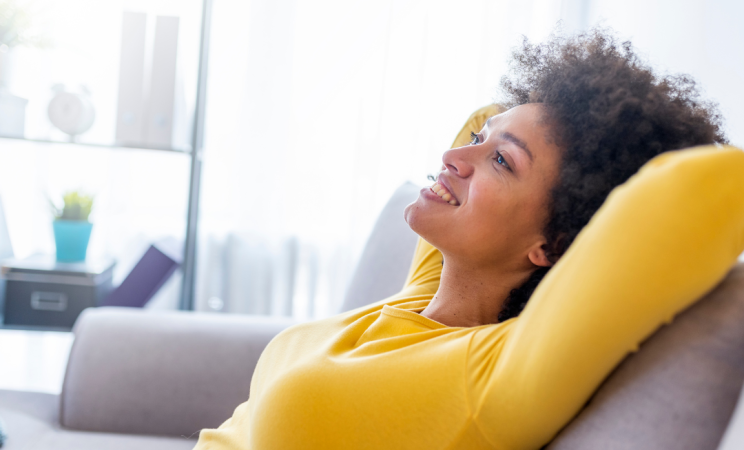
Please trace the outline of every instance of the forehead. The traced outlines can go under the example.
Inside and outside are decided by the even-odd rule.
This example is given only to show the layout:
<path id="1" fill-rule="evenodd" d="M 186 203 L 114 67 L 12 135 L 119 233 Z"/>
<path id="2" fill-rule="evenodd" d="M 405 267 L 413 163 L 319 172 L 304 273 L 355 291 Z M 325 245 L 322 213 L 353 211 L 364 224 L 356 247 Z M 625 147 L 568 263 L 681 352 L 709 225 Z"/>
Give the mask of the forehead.
<path id="1" fill-rule="evenodd" d="M 530 147 L 543 146 L 552 147 L 557 153 L 560 146 L 555 139 L 553 131 L 553 124 L 547 114 L 547 109 L 542 103 L 530 103 L 514 107 L 505 112 L 488 119 L 483 127 L 491 134 L 495 132 L 500 133 L 507 132 L 515 136 Z"/>
<path id="2" fill-rule="evenodd" d="M 541 128 L 544 132 L 547 125 L 544 120 L 545 109 L 544 105 L 537 103 L 530 103 L 516 106 L 502 113 L 487 119 L 486 126 L 490 127 L 497 124 L 503 126 L 510 126 L 528 129 L 532 128 L 534 132 L 536 128 Z"/>

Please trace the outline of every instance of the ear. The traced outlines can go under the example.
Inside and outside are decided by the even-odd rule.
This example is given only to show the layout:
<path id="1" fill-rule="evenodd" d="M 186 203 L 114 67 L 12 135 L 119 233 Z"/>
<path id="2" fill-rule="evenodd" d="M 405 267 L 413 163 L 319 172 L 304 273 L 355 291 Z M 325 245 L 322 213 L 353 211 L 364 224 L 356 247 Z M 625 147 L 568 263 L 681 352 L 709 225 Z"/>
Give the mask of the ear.
<path id="1" fill-rule="evenodd" d="M 541 242 L 530 250 L 528 254 L 529 260 L 535 265 L 541 267 L 549 267 L 553 265 L 547 256 L 547 245 L 545 242 Z"/>

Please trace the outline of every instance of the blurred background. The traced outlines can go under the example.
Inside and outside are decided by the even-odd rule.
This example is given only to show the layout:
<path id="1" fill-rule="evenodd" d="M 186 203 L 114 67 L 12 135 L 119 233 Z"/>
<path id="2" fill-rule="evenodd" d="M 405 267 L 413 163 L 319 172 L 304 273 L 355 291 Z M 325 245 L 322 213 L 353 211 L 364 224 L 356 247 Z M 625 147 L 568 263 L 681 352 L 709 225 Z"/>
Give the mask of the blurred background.
<path id="1" fill-rule="evenodd" d="M 706 97 L 719 102 L 731 143 L 744 146 L 744 4 L 734 0 L 463 0 L 456 1 L 390 0 L 213 0 L 208 63 L 199 59 L 203 3 L 198 0 L 0 0 L 0 129 L 0 193 L 15 258 L 56 252 L 49 204 L 71 190 L 94 195 L 88 258 L 115 258 L 114 286 L 123 280 L 152 243 L 168 237 L 182 243 L 186 236 L 199 65 L 208 71 L 203 143 L 195 264 L 194 310 L 292 316 L 300 319 L 321 318 L 336 312 L 373 222 L 392 192 L 406 180 L 423 185 L 471 112 L 498 98 L 498 81 L 506 71 L 510 50 L 524 37 L 537 42 L 547 37 L 559 23 L 567 34 L 599 25 L 613 28 L 621 39 L 630 39 L 642 55 L 662 73 L 686 73 L 698 80 Z M 182 274 L 178 270 L 146 307 L 177 309 L 182 287 Z M 22 111 L 24 122 L 2 124 L 3 118 L 16 117 Z M 71 122 L 69 108 L 83 111 Z"/>

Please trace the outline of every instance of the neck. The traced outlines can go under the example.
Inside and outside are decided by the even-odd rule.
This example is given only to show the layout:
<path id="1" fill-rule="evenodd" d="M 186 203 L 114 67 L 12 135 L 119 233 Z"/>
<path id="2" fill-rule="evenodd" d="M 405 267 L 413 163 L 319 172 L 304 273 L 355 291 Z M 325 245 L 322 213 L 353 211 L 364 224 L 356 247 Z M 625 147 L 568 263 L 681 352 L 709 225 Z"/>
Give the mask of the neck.
<path id="1" fill-rule="evenodd" d="M 509 295 L 510 291 L 523 283 L 529 275 L 529 271 L 508 272 L 492 268 L 484 269 L 472 268 L 453 262 L 447 259 L 442 271 L 438 290 L 430 303 L 420 314 L 426 317 L 451 327 L 470 327 L 498 323 L 498 315 L 502 310 L 504 301 Z"/>

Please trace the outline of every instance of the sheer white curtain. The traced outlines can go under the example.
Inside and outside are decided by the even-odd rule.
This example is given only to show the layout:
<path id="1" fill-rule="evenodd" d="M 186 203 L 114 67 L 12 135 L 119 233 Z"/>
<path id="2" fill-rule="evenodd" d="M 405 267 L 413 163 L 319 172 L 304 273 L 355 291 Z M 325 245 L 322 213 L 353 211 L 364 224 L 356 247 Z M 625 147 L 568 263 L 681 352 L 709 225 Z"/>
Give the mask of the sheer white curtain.
<path id="1" fill-rule="evenodd" d="M 508 52 L 523 34 L 534 39 L 544 38 L 563 15 L 572 13 L 563 2 L 538 0 L 386 1 L 281 0 L 225 1 L 215 2 L 201 216 L 197 295 L 197 309 L 318 317 L 332 314 L 338 308 L 356 259 L 379 211 L 396 187 L 408 179 L 423 185 L 426 175 L 437 169 L 441 155 L 471 112 L 494 99 L 500 75 L 504 73 Z"/>
<path id="2" fill-rule="evenodd" d="M 215 2 L 201 219 L 197 293 L 197 309 L 268 314 L 290 314 L 301 318 L 322 317 L 336 312 L 356 260 L 378 212 L 395 188 L 408 179 L 424 185 L 426 175 L 437 169 L 441 156 L 471 111 L 494 100 L 500 76 L 505 73 L 509 51 L 524 35 L 537 42 L 548 36 L 560 19 L 568 33 L 602 23 L 616 28 L 621 37 L 633 39 L 642 52 L 667 70 L 691 72 L 721 104 L 731 123 L 743 118 L 741 32 L 733 29 L 741 8 L 732 2 L 685 1 L 533 0 L 463 0 L 459 1 L 381 0 L 374 2 L 354 0 L 223 0 Z M 741 143 L 742 132 L 730 126 L 732 141 Z"/>

